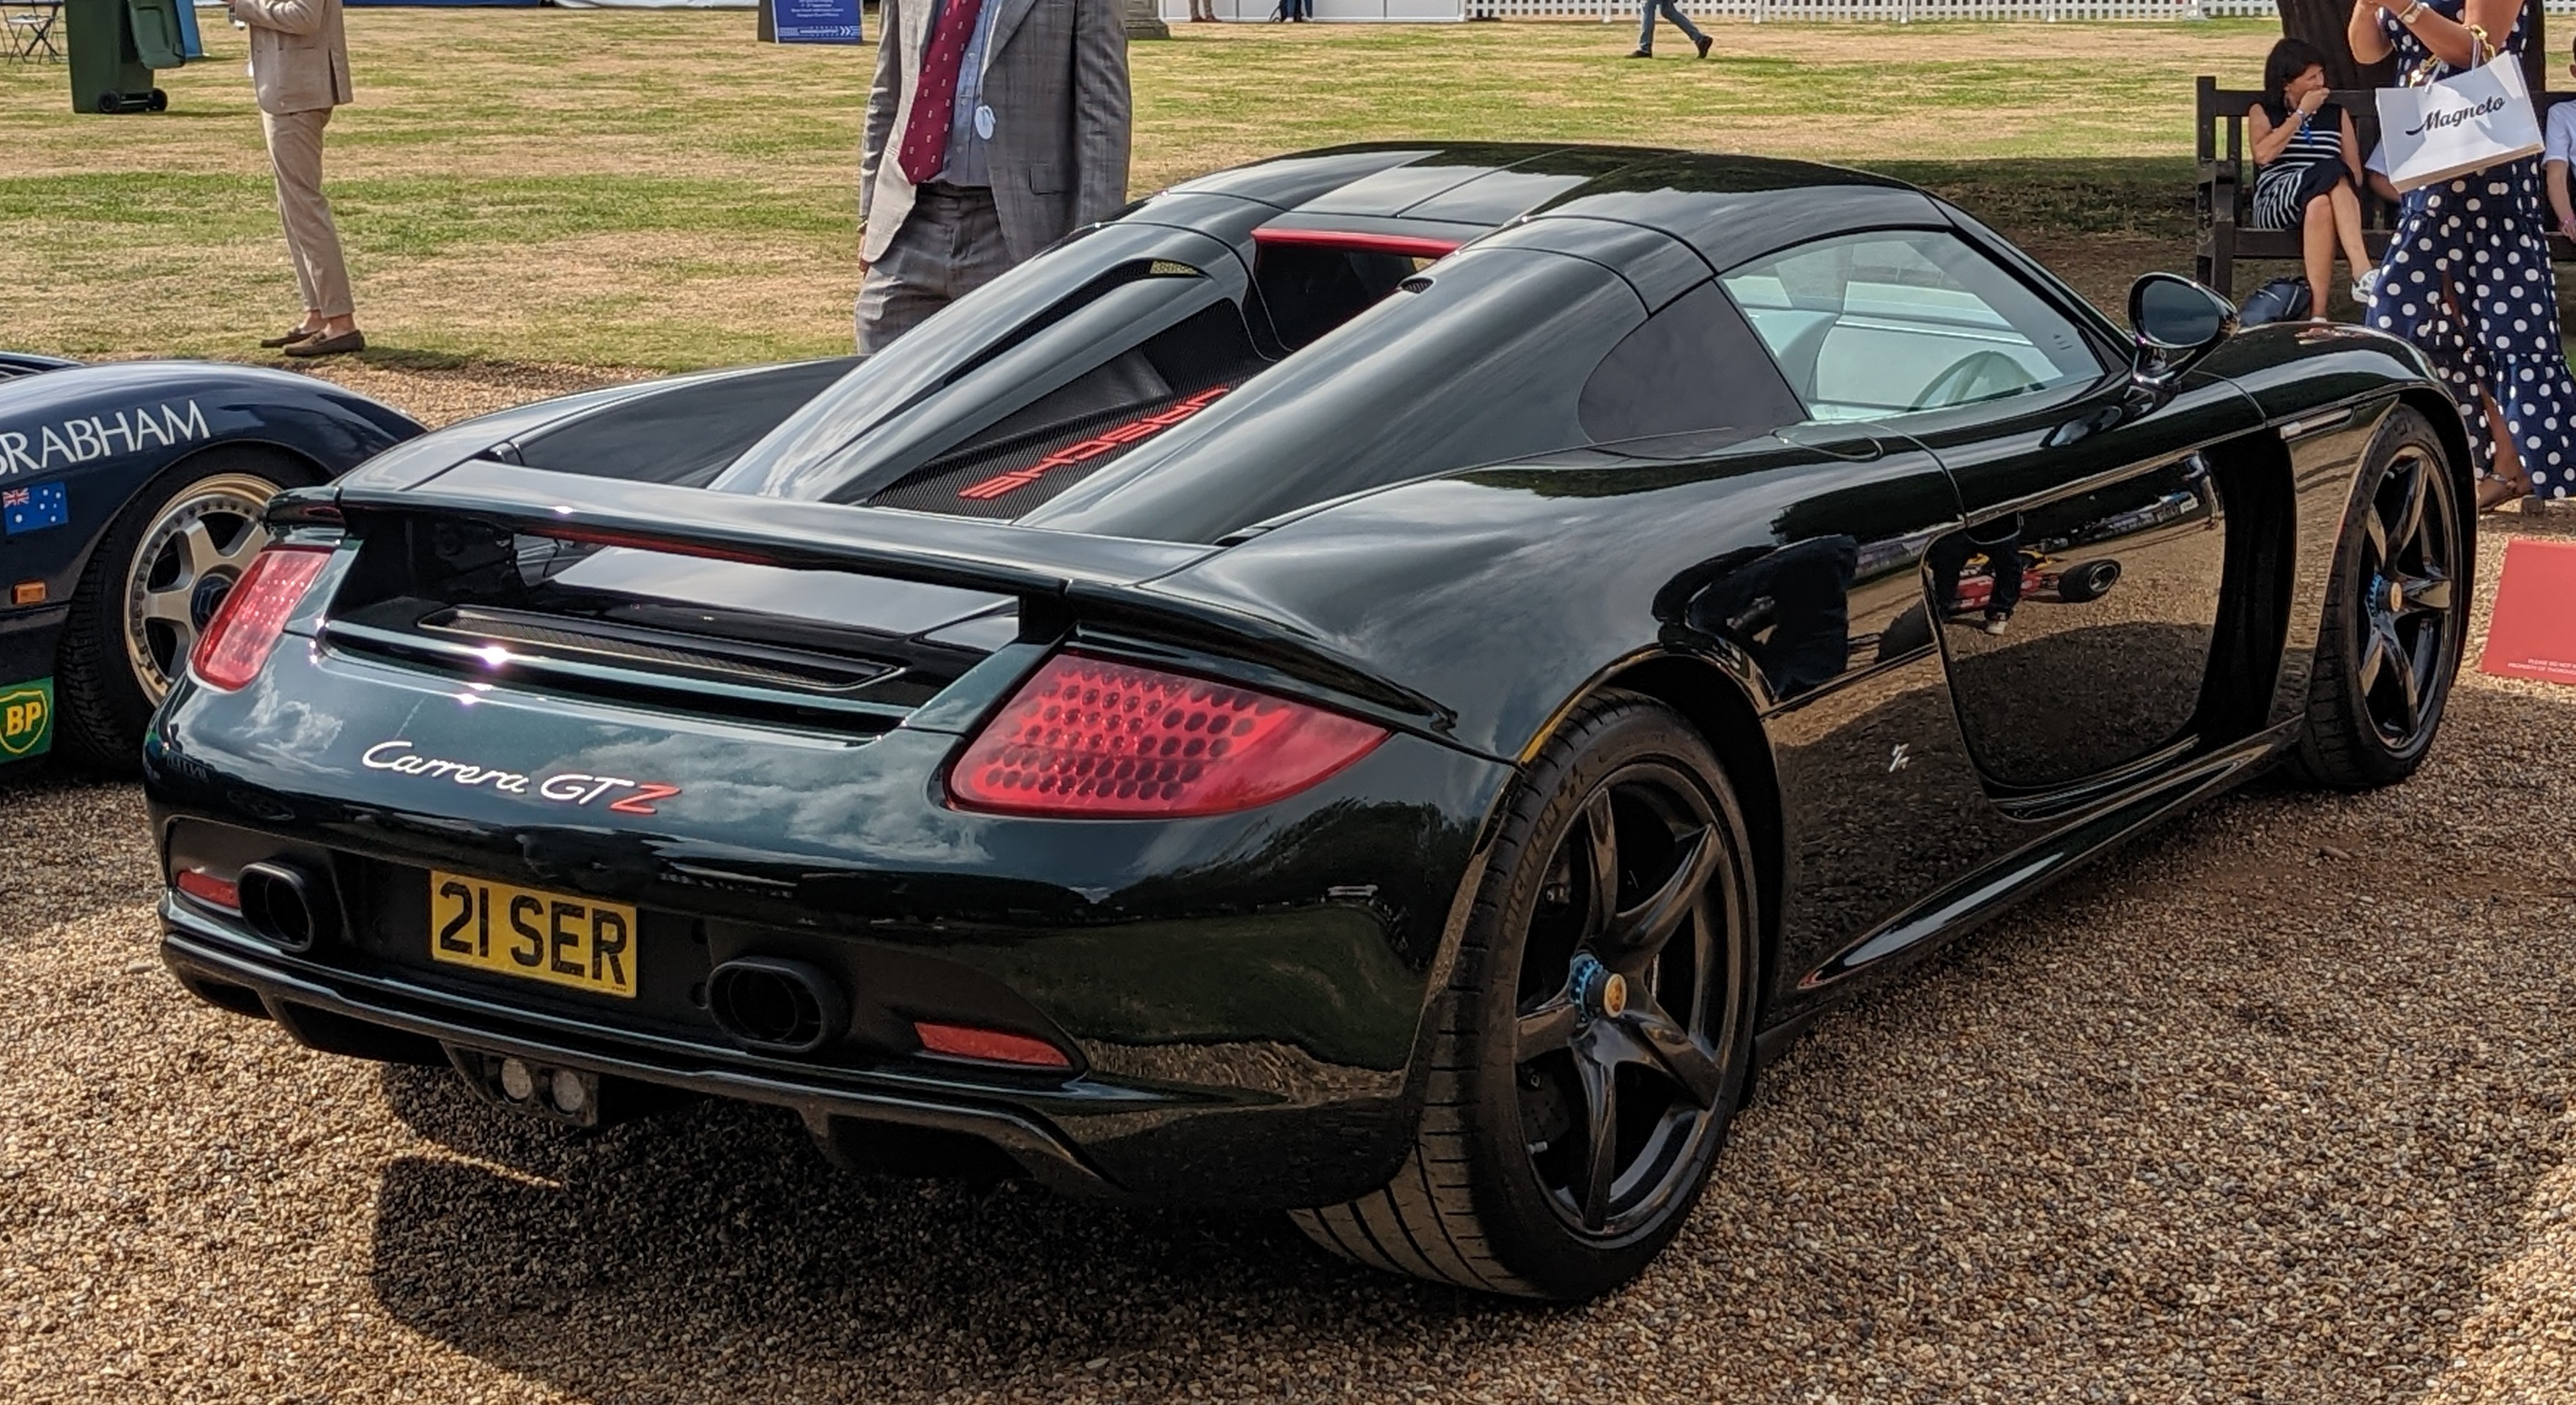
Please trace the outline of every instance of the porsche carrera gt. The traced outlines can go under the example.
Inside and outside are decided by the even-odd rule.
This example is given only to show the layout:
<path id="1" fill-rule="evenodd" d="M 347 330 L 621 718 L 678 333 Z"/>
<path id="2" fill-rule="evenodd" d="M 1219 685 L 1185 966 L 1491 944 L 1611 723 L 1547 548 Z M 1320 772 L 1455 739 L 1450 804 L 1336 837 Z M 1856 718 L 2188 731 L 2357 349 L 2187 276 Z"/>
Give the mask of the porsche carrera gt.
<path id="1" fill-rule="evenodd" d="M 2223 298 L 2168 274 L 2141 279 L 2124 329 L 1965 212 L 1897 181 L 1788 161 L 1645 150 L 1421 144 L 1303 153 L 1180 184 L 1064 241 L 867 361 L 784 366 L 535 406 L 416 438 L 269 510 L 271 540 L 203 633 L 145 743 L 146 781 L 167 871 L 162 953 L 190 990 L 329 1052 L 448 1065 L 490 1102 L 579 1127 L 692 1093 L 793 1108 L 831 1156 L 864 1167 L 1031 1178 L 1082 1195 L 1288 1210 L 1317 1242 L 1363 1263 L 1479 1290 L 1576 1300 L 1628 1282 L 1688 1216 L 1754 1072 L 1827 1008 L 2133 834 L 2276 764 L 2324 788 L 2401 781 L 2432 744 L 2459 658 L 2472 549 L 2462 423 L 2409 346 L 2355 327 L 2235 328 Z M 1955 606 L 1962 565 L 2023 548 L 2104 566 L 1993 632 Z"/>

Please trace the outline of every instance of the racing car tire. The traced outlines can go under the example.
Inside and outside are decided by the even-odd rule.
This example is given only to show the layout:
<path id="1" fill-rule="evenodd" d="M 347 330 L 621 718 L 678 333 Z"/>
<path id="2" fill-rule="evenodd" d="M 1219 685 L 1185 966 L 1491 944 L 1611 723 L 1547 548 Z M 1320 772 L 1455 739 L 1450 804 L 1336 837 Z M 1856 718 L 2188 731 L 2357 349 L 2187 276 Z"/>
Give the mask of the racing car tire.
<path id="1" fill-rule="evenodd" d="M 2058 580 L 2058 599 L 2063 603 L 2075 604 L 2092 601 L 2107 593 L 2119 580 L 2122 568 L 2117 560 L 2098 559 L 2081 563 L 2062 572 Z"/>
<path id="2" fill-rule="evenodd" d="M 190 502 L 218 490 L 248 495 L 319 483 L 322 478 L 299 460 L 259 449 L 228 446 L 207 450 L 163 471 L 133 496 L 92 555 L 73 593 L 71 610 L 56 653 L 57 701 L 63 752 L 78 765 L 107 774 L 130 775 L 139 771 L 142 740 L 157 703 L 129 658 L 126 642 L 126 584 L 140 551 L 159 525 Z"/>
<path id="3" fill-rule="evenodd" d="M 2298 777 L 2316 788 L 2353 791 L 2382 787 L 2405 780 L 2419 767 L 2436 732 L 2464 650 L 2470 561 L 2457 486 L 2441 439 L 2424 415 L 2401 406 L 2380 426 L 2363 458 L 2324 605 L 2312 669 L 2305 731 L 2289 766 Z M 2373 649 L 2405 644 L 2403 664 L 2384 653 L 2374 669 Z M 2408 496 L 2419 489 L 2424 496 L 2409 529 Z"/>
<path id="4" fill-rule="evenodd" d="M 1427 1098 L 1412 1152 L 1385 1188 L 1344 1204 L 1290 1212 L 1294 1222 L 1318 1244 L 1357 1263 L 1461 1287 L 1566 1302 L 1592 1298 L 1630 1282 L 1688 1220 L 1747 1085 L 1756 981 L 1758 901 L 1743 813 L 1717 757 L 1690 723 L 1651 698 L 1608 690 L 1583 704 L 1539 753 L 1507 802 L 1430 1035 Z M 1668 1102 L 1640 1104 L 1652 1125 L 1625 1174 L 1637 1203 L 1619 1219 L 1571 1214 L 1542 1165 L 1554 1146 L 1534 1148 L 1528 1098 L 1550 1053 L 1525 1060 L 1522 1044 L 1563 959 L 1563 923 L 1546 939 L 1536 936 L 1543 903 L 1563 914 L 1591 906 L 1588 879 L 1566 896 L 1596 814 L 1617 794 L 1616 857 L 1607 865 L 1645 893 L 1618 917 L 1646 910 L 1668 894 L 1683 894 L 1692 915 L 1655 957 L 1625 1003 L 1594 1007 L 1593 1022 L 1634 1014 L 1687 1028 L 1706 1061 L 1697 1067 L 1705 1108 L 1661 1065 L 1647 1060 L 1636 1083 L 1615 1068 L 1610 1087 L 1630 1090 L 1661 1075 L 1671 1088 Z M 1700 828 L 1654 840 L 1669 811 L 1693 816 Z M 1670 979 L 1676 954 L 1696 977 L 1687 991 Z M 1588 936 L 1573 948 L 1577 987 Z M 1694 1129 L 1657 1140 L 1678 1119 Z M 1644 858 L 1629 858 L 1642 825 Z M 1683 880 L 1693 870 L 1706 875 L 1694 891 Z"/>

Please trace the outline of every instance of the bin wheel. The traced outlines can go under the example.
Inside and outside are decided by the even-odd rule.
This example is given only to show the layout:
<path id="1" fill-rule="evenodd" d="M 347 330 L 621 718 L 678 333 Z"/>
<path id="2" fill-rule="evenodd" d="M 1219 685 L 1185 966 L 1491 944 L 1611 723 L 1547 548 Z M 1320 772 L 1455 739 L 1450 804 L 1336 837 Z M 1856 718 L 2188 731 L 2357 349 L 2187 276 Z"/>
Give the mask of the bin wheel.
<path id="1" fill-rule="evenodd" d="M 122 106 L 122 99 L 120 94 L 114 90 L 104 90 L 96 100 L 95 110 L 102 114 L 113 114 L 119 112 Z"/>
<path id="2" fill-rule="evenodd" d="M 150 91 L 147 99 L 146 110 L 152 112 L 162 112 L 168 109 L 168 97 L 164 90 L 155 88 Z"/>

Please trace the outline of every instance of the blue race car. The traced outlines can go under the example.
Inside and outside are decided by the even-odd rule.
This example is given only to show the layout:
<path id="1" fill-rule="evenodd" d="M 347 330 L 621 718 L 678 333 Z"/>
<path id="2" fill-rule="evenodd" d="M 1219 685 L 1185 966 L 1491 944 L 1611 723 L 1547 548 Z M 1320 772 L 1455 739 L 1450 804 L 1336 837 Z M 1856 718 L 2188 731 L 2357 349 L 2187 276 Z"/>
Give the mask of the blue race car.
<path id="1" fill-rule="evenodd" d="M 318 379 L 255 367 L 179 362 L 86 365 L 45 357 L 0 352 L 0 765 L 60 749 L 85 764 L 122 773 L 135 770 L 143 732 L 201 629 L 268 538 L 259 518 L 267 499 L 282 489 L 320 484 L 424 428 L 396 410 Z"/>

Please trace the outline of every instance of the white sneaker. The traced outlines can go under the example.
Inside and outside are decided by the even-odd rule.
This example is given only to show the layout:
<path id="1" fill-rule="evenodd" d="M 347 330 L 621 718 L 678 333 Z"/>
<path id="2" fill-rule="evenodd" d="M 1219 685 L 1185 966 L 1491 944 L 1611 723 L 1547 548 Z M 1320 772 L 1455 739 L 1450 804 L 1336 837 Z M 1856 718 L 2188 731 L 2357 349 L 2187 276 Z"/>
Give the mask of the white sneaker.
<path id="1" fill-rule="evenodd" d="M 2376 288 L 2380 280 L 2381 270 L 2373 267 L 2359 275 L 2352 286 L 2352 294 L 2356 303 L 2366 308 L 2375 304 Z"/>

